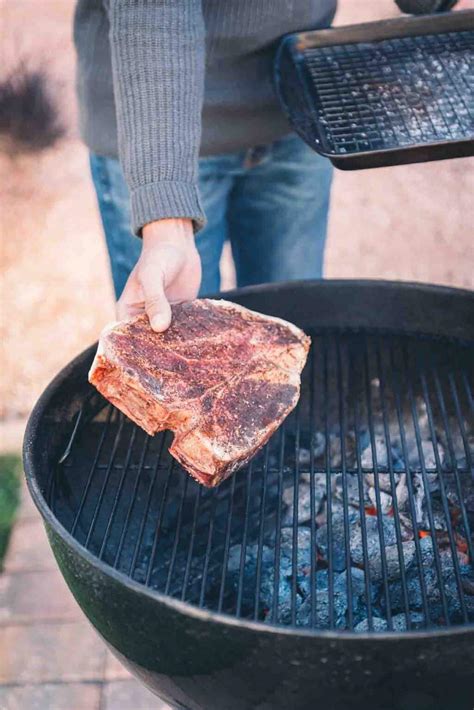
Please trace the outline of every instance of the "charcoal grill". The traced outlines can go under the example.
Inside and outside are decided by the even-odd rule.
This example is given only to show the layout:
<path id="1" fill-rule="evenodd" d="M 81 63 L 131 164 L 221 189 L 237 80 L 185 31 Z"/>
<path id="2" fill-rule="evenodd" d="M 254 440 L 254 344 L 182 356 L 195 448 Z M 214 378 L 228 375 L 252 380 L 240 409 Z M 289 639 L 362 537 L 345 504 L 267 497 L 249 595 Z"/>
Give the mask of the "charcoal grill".
<path id="1" fill-rule="evenodd" d="M 474 11 L 466 11 L 418 17 L 407 17 L 364 24 L 288 35 L 282 42 L 277 55 L 275 70 L 276 87 L 283 108 L 292 126 L 312 148 L 330 159 L 340 169 L 359 169 L 474 155 Z"/>
<path id="2" fill-rule="evenodd" d="M 474 350 L 474 295 L 468 291 L 390 282 L 324 281 L 249 288 L 230 293 L 229 298 L 245 306 L 294 321 L 312 336 L 313 345 L 303 379 L 300 405 L 251 464 L 216 489 L 206 490 L 193 481 L 168 454 L 169 434 L 149 437 L 98 395 L 86 381 L 95 348 L 87 349 L 52 382 L 32 413 L 25 438 L 24 457 L 29 489 L 42 515 L 57 562 L 78 603 L 111 649 L 135 675 L 174 707 L 198 710 L 342 708 L 405 709 L 432 708 L 472 710 L 474 695 L 474 475 L 472 454 Z M 407 481 L 405 494 L 396 496 L 401 480 Z M 424 491 L 423 511 L 419 507 L 420 488 Z"/>

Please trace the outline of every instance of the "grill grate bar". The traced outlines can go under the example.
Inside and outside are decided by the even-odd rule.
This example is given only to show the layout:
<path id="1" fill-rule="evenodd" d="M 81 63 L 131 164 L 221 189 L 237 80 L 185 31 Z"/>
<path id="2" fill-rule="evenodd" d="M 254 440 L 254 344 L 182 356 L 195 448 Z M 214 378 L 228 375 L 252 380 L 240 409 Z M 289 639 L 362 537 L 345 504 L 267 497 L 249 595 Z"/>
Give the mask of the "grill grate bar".
<path id="1" fill-rule="evenodd" d="M 444 481 L 443 471 L 440 466 L 439 480 L 442 493 L 442 501 L 445 512 L 446 523 L 447 527 L 457 588 L 463 616 L 465 623 L 468 619 L 465 603 L 457 553 L 457 549 L 452 526 L 451 518 L 447 502 L 447 494 Z M 447 437 L 450 456 L 454 472 L 455 478 L 457 478 L 456 459 L 452 445 L 451 436 L 447 418 L 444 400 L 440 385 L 439 378 L 437 370 L 433 364 L 430 354 L 428 354 L 428 360 L 435 384 L 435 389 L 442 416 L 443 423 Z M 459 500 L 461 508 L 463 507 L 462 496 Z M 426 386 L 426 378 L 423 376 L 424 384 Z M 437 455 L 435 446 L 435 456 Z"/>
<path id="2" fill-rule="evenodd" d="M 175 460 L 171 458 L 169 465 L 168 473 L 159 506 L 158 521 L 156 528 L 149 560 L 147 567 L 145 582 L 147 586 L 150 586 L 151 579 L 153 571 L 153 566 L 162 529 L 163 519 L 165 510 L 165 506 L 167 498 L 171 479 L 175 465 Z M 163 436 L 163 444 L 165 438 Z"/>
<path id="3" fill-rule="evenodd" d="M 430 488 L 424 465 L 424 455 L 422 449 L 421 439 L 419 426 L 412 386 L 410 377 L 407 376 L 407 390 L 415 433 L 416 443 L 421 464 L 422 478 L 429 522 L 432 540 L 432 545 L 437 576 L 444 617 L 449 626 L 449 615 L 444 585 L 443 575 L 438 547 L 433 538 L 433 534 L 436 530 L 432 508 Z M 405 347 L 403 351 L 405 372 L 408 372 L 408 359 Z M 429 418 L 431 413 L 429 399 L 424 398 Z M 435 455 L 439 457 L 436 444 L 434 444 L 433 448 Z M 449 512 L 444 514 L 449 518 Z M 432 442 L 436 442 L 435 438 Z"/>
<path id="4" fill-rule="evenodd" d="M 462 379 L 463 383 L 469 403 L 471 411 L 474 411 L 474 399 L 473 397 L 471 388 L 469 384 L 466 372 L 463 369 L 462 374 Z"/>
<path id="5" fill-rule="evenodd" d="M 298 560 L 298 528 L 299 506 L 299 461 L 300 439 L 300 415 L 301 399 L 296 408 L 295 414 L 296 424 L 295 447 L 295 461 L 293 491 L 293 512 L 292 535 L 292 569 L 293 571 L 291 583 L 291 621 L 292 625 L 296 625 L 296 605 L 299 567 Z"/>
<path id="6" fill-rule="evenodd" d="M 217 505 L 217 498 L 216 491 L 212 490 L 212 498 L 209 523 L 208 534 L 205 557 L 204 558 L 204 564 L 201 587 L 199 599 L 199 605 L 201 609 L 204 605 L 207 579 L 212 546 L 212 542 L 214 529 L 214 524 Z"/>
<path id="7" fill-rule="evenodd" d="M 263 474 L 260 492 L 261 500 L 259 512 L 259 527 L 258 544 L 256 566 L 256 580 L 254 604 L 254 619 L 257 620 L 259 616 L 259 604 L 260 590 L 262 575 L 262 562 L 265 520 L 266 493 L 268 482 L 268 468 L 269 448 L 267 445 L 264 455 L 264 472 Z"/>
<path id="8" fill-rule="evenodd" d="M 450 370 L 448 377 L 452 396 L 454 403 L 457 420 L 460 431 L 466 456 L 467 467 L 474 479 L 474 469 L 473 469 L 471 452 L 460 408 L 460 405 L 455 380 L 452 372 Z M 464 501 L 464 497 L 460 480 L 457 465 L 454 472 L 455 476 L 457 493 L 460 504 L 461 514 L 463 522 L 469 554 L 469 559 L 474 562 L 474 536 L 471 530 Z"/>
<path id="9" fill-rule="evenodd" d="M 250 516 L 251 487 L 253 467 L 252 461 L 250 463 L 247 470 L 246 489 L 246 502 L 243 533 L 240 558 L 239 579 L 238 583 L 237 604 L 237 617 L 241 616 L 242 610 L 243 587 L 245 575 L 245 565 L 247 553 L 247 548 L 248 532 Z"/>
<path id="10" fill-rule="evenodd" d="M 190 478 L 186 477 L 184 481 L 184 485 L 182 487 L 182 493 L 179 505 L 178 517 L 176 531 L 174 539 L 170 563 L 164 592 L 167 596 L 170 592 L 170 588 L 173 577 L 173 574 L 175 565 L 178 546 L 181 539 L 182 526 L 183 522 L 183 515 L 184 505 L 187 495 Z"/>
<path id="11" fill-rule="evenodd" d="M 369 352 L 367 338 L 364 338 L 364 360 L 363 364 L 365 391 L 369 432 L 371 445 L 374 476 L 374 485 L 376 501 L 376 515 L 378 524 L 378 528 L 383 586 L 386 608 L 387 623 L 389 629 L 393 629 L 390 595 L 388 584 L 387 564 L 385 538 L 382 515 L 382 508 L 379 481 L 379 472 L 373 420 L 372 402 L 370 388 L 369 361 Z M 390 458 L 388 451 L 386 459 Z"/>
<path id="12" fill-rule="evenodd" d="M 412 625 L 411 619 L 409 611 L 410 609 L 405 568 L 401 526 L 400 523 L 400 515 L 396 490 L 396 485 L 392 457 L 388 454 L 387 459 L 392 497 L 393 515 L 395 525 L 396 539 L 403 599 L 405 611 L 405 621 L 408 629 L 411 629 Z M 382 363 L 381 348 L 380 337 L 377 337 L 376 344 L 377 372 L 380 383 L 380 395 L 383 423 L 383 427 L 387 451 L 390 452 L 392 448 L 391 438 L 389 429 L 386 396 L 386 388 L 385 375 Z"/>
<path id="13" fill-rule="evenodd" d="M 132 495 L 130 499 L 125 519 L 117 548 L 113 565 L 115 569 L 118 566 L 127 533 L 130 520 L 135 503 L 141 475 L 142 471 L 142 466 L 145 460 L 147 454 L 149 442 L 148 436 L 145 440 L 145 444 L 143 447 L 139 466 L 135 478 Z"/>
<path id="14" fill-rule="evenodd" d="M 359 406 L 356 396 L 353 399 L 353 410 L 356 448 L 357 472 L 359 503 L 359 519 L 361 527 L 362 550 L 365 575 L 365 586 L 367 617 L 369 630 L 373 630 L 373 615 L 371 585 L 371 574 L 368 562 L 369 558 L 367 534 L 365 511 L 364 490 L 363 492 L 362 475 L 360 431 Z M 355 381 L 355 365 L 354 346 L 351 342 L 351 347 L 349 353 L 349 370 L 352 377 L 352 381 Z"/>
<path id="15" fill-rule="evenodd" d="M 234 507 L 234 501 L 236 485 L 236 476 L 232 477 L 231 489 L 229 497 L 229 503 L 227 515 L 224 552 L 220 585 L 218 605 L 218 611 L 222 612 L 226 583 L 226 576 L 228 565 L 230 547 L 232 523 L 232 519 Z"/>
<path id="16" fill-rule="evenodd" d="M 422 608 L 426 626 L 430 627 L 432 624 L 429 611 L 426 583 L 423 572 L 423 560 L 420 545 L 420 539 L 416 516 L 416 511 L 414 505 L 414 494 L 410 471 L 408 469 L 406 481 L 409 494 L 409 504 L 413 528 L 416 560 L 422 600 Z M 408 449 L 406 435 L 403 419 L 403 412 L 401 402 L 401 393 L 402 391 L 398 374 L 400 370 L 395 360 L 395 348 L 392 337 L 389 344 L 390 352 L 390 358 L 392 381 L 392 387 L 394 395 L 399 429 L 404 462 L 409 462 Z"/>
<path id="17" fill-rule="evenodd" d="M 310 538 L 311 545 L 310 554 L 310 590 L 309 597 L 311 608 L 311 628 L 316 628 L 316 581 L 318 569 L 318 561 L 316 543 L 315 475 L 314 458 L 314 448 L 313 444 L 315 439 L 315 399 L 316 395 L 315 378 L 315 347 L 312 347 L 309 356 L 309 366 L 311 387 L 310 394 L 309 429 L 310 461 Z"/>
<path id="18" fill-rule="evenodd" d="M 340 426 L 341 468 L 343 500 L 344 536 L 345 554 L 347 574 L 348 625 L 350 630 L 354 628 L 353 617 L 353 605 L 351 566 L 350 534 L 349 511 L 347 484 L 346 459 L 346 444 L 347 430 L 342 369 L 341 346 L 339 337 L 336 334 L 336 356 L 337 374 L 338 406 Z"/>
<path id="19" fill-rule="evenodd" d="M 106 424 L 104 428 L 92 463 L 84 490 L 77 511 L 71 530 L 71 534 L 74 535 L 75 533 L 84 508 L 85 504 L 92 482 L 96 466 L 102 451 L 102 448 L 105 442 L 112 419 L 114 415 L 114 411 L 112 407 L 108 407 L 108 411 Z"/>
<path id="20" fill-rule="evenodd" d="M 106 472 L 94 510 L 92 520 L 90 524 L 85 543 L 85 547 L 88 548 L 91 540 L 98 517 L 101 506 L 104 500 L 104 496 L 110 476 L 112 467 L 120 441 L 125 419 L 123 415 L 119 413 L 119 426 L 115 438 L 112 451 L 109 462 L 110 462 Z"/>
<path id="21" fill-rule="evenodd" d="M 137 565 L 137 561 L 143 539 L 145 529 L 145 525 L 148 517 L 153 493 L 156 483 L 158 470 L 156 466 L 153 474 L 150 479 L 149 485 L 145 500 L 144 510 L 141 521 L 138 535 L 128 572 L 129 576 L 133 578 L 135 569 Z M 162 446 L 164 446 L 165 436 L 162 436 Z M 150 562 L 151 564 L 152 557 L 151 556 Z M 135 500 L 131 502 L 134 504 Z"/>
<path id="22" fill-rule="evenodd" d="M 286 423 L 285 421 L 280 429 L 279 459 L 278 482 L 277 511 L 275 541 L 274 576 L 271 620 L 274 624 L 278 624 L 278 612 L 279 590 L 281 542 L 282 516 L 282 507 L 283 473 L 285 453 L 285 439 Z"/>
<path id="23" fill-rule="evenodd" d="M 327 506 L 327 526 L 328 548 L 327 558 L 328 566 L 328 607 L 329 623 L 330 629 L 335 629 L 334 588 L 334 573 L 333 546 L 334 540 L 333 536 L 332 491 L 330 449 L 329 414 L 328 410 L 329 394 L 329 378 L 328 355 L 328 336 L 324 334 L 322 346 L 323 350 L 323 365 L 324 399 L 323 403 L 325 444 L 326 476 Z"/>
<path id="24" fill-rule="evenodd" d="M 133 427 L 124 465 L 121 469 L 122 472 L 117 489 L 115 494 L 111 512 L 108 520 L 103 539 L 98 555 L 99 559 L 103 559 L 103 557 L 110 532 L 117 510 L 120 498 L 122 494 L 125 478 L 128 471 L 134 445 L 138 429 Z"/>
<path id="25" fill-rule="evenodd" d="M 187 557 L 183 582 L 183 586 L 181 596 L 181 600 L 185 601 L 191 568 L 192 556 L 196 535 L 198 517 L 203 488 L 199 486 L 196 492 L 192 523 L 190 538 Z"/>

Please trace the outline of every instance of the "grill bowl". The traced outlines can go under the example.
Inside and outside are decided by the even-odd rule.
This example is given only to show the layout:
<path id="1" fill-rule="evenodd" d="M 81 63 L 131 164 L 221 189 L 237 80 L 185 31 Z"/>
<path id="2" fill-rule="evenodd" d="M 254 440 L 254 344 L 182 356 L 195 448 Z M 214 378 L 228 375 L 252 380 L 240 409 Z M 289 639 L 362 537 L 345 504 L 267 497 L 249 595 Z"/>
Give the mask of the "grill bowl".
<path id="1" fill-rule="evenodd" d="M 135 675 L 173 706 L 195 710 L 310 708 L 322 697 L 325 708 L 458 708 L 472 708 L 474 680 L 474 623 L 466 623 L 401 632 L 394 631 L 357 633 L 342 629 L 305 628 L 279 625 L 222 613 L 166 594 L 126 573 L 126 566 L 103 561 L 107 550 L 94 547 L 95 539 L 82 524 L 71 525 L 57 491 L 77 505 L 81 498 L 74 495 L 74 476 L 87 482 L 92 460 L 74 461 L 75 449 L 68 452 L 60 480 L 52 475 L 77 422 L 77 415 L 91 391 L 85 379 L 95 349 L 91 347 L 64 369 L 45 391 L 31 416 L 25 437 L 24 456 L 28 486 L 45 522 L 52 548 L 64 577 L 82 609 L 111 649 Z M 474 342 L 474 298 L 471 292 L 435 287 L 378 282 L 328 281 L 251 288 L 231 293 L 230 298 L 245 306 L 288 319 L 311 331 L 376 332 L 381 338 L 420 337 L 435 347 L 470 348 Z M 131 526 L 123 541 L 126 561 L 133 557 L 137 537 L 164 522 L 154 519 L 141 530 Z M 143 512 L 146 501 L 137 490 L 139 509 Z M 242 470 L 232 481 L 242 481 L 248 473 Z M 90 491 L 100 501 L 100 489 Z M 102 530 L 99 515 L 96 529 Z M 93 518 L 94 504 L 89 513 Z"/>

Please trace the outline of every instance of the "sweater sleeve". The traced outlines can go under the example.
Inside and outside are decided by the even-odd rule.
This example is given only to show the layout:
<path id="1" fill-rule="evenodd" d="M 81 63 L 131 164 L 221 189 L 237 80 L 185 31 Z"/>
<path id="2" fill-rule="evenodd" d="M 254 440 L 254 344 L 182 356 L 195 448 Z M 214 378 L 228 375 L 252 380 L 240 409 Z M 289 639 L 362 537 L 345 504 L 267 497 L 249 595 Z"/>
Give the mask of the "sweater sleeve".
<path id="1" fill-rule="evenodd" d="M 119 154 L 130 193 L 132 229 L 138 235 L 146 223 L 159 219 L 177 217 L 192 218 L 197 229 L 204 225 L 205 219 L 200 202 L 197 179 L 204 77 L 204 22 L 202 13 L 201 0 L 109 0 L 108 7 L 114 91 L 117 117 Z"/>

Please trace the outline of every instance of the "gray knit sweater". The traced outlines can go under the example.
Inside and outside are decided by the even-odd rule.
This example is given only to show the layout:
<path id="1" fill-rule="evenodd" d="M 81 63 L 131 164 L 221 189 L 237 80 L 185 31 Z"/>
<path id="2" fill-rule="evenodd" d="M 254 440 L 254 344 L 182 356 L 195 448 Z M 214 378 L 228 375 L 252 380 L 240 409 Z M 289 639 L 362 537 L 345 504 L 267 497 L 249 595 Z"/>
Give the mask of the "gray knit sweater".
<path id="1" fill-rule="evenodd" d="M 75 17 L 74 36 L 78 57 L 78 88 L 82 136 L 89 147 L 96 154 L 120 157 L 131 196 L 132 228 L 137 234 L 147 222 L 166 217 L 191 217 L 199 227 L 204 221 L 197 184 L 197 156 L 229 152 L 276 140 L 290 130 L 278 106 L 272 84 L 272 61 L 279 37 L 292 31 L 329 26 L 334 14 L 337 0 L 78 0 Z"/>

